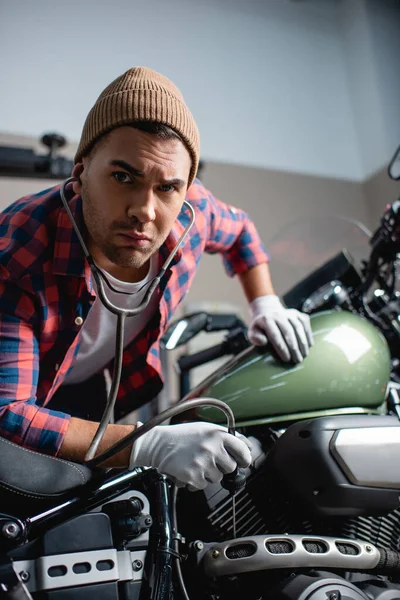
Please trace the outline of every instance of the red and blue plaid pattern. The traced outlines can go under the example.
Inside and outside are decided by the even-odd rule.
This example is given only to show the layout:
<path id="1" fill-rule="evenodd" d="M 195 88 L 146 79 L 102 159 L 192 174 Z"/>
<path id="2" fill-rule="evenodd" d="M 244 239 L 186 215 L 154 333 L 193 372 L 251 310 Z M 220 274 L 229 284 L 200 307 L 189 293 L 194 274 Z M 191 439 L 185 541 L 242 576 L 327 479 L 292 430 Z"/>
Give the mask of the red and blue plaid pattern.
<path id="1" fill-rule="evenodd" d="M 79 348 L 79 332 L 95 298 L 90 269 L 60 198 L 60 185 L 42 192 L 19 199 L 0 214 L 0 435 L 26 447 L 54 455 L 58 453 L 71 416 L 47 408 L 53 395 L 71 369 Z M 159 310 L 147 327 L 124 349 L 122 378 L 117 400 L 118 418 L 153 398 L 162 389 L 162 376 L 159 352 L 159 342 L 174 311 L 190 287 L 203 252 L 222 254 L 227 273 L 231 276 L 269 260 L 253 223 L 244 212 L 219 201 L 196 180 L 186 195 L 196 211 L 196 222 L 160 284 L 161 294 Z M 159 263 L 163 263 L 189 221 L 188 211 L 184 206 L 171 233 L 159 252 Z M 75 195 L 70 202 L 70 207 L 79 227 L 83 228 L 81 198 Z"/>

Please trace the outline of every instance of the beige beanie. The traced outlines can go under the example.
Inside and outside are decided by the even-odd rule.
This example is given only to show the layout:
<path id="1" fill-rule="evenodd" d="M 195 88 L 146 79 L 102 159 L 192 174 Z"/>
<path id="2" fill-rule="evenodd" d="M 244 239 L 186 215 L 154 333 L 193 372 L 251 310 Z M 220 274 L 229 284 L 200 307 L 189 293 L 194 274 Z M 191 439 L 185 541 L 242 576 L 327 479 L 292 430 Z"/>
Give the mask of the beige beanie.
<path id="1" fill-rule="evenodd" d="M 90 150 L 99 137 L 116 127 L 131 124 L 137 121 L 149 121 L 167 125 L 177 132 L 185 143 L 192 157 L 192 166 L 188 183 L 188 187 L 192 183 L 197 171 L 200 151 L 200 144 L 199 133 L 194 118 L 185 103 L 182 94 L 174 84 L 164 76 L 146 67 L 133 67 L 117 78 L 101 93 L 86 119 L 75 158 L 75 163 L 80 162 L 81 158 Z"/>

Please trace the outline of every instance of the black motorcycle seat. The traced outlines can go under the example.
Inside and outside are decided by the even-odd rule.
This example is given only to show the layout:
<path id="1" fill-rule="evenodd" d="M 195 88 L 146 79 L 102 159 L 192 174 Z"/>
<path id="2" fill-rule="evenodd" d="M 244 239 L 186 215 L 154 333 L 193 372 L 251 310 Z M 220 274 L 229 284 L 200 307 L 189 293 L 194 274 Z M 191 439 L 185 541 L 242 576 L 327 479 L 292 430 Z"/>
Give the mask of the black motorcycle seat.
<path id="1" fill-rule="evenodd" d="M 53 505 L 66 496 L 70 496 L 75 488 L 79 488 L 89 482 L 92 477 L 93 473 L 88 467 L 27 449 L 4 438 L 0 437 L 0 512 L 4 512 L 10 507 L 26 513 L 43 508 L 51 504 Z"/>

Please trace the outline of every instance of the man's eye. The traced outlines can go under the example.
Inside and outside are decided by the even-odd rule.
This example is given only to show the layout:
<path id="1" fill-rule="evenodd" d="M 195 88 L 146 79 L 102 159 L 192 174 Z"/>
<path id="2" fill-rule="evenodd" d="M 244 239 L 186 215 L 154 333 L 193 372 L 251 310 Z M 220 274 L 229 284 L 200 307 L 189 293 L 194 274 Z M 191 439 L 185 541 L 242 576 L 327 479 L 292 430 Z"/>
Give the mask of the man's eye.
<path id="1" fill-rule="evenodd" d="M 169 193 L 175 190 L 175 188 L 173 185 L 169 184 L 165 184 L 160 186 L 160 189 L 162 192 Z"/>
<path id="2" fill-rule="evenodd" d="M 128 173 L 121 171 L 116 171 L 118 172 L 113 172 L 112 175 L 116 181 L 120 182 L 121 183 L 132 183 L 132 179 L 130 175 Z"/>

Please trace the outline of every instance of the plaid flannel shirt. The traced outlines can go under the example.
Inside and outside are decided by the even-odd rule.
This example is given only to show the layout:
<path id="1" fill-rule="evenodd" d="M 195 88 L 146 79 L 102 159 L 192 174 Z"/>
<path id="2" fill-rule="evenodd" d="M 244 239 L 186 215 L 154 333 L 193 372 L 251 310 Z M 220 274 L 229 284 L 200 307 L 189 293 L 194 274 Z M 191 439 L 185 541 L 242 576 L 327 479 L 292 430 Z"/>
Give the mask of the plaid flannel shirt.
<path id="1" fill-rule="evenodd" d="M 46 407 L 72 367 L 79 348 L 79 331 L 96 297 L 90 269 L 60 198 L 59 185 L 50 189 L 18 200 L 0 214 L 0 435 L 25 447 L 53 455 L 57 454 L 68 426 L 70 416 Z M 253 223 L 244 212 L 219 201 L 196 180 L 188 191 L 187 198 L 195 208 L 196 220 L 184 245 L 176 255 L 160 284 L 161 296 L 157 313 L 145 329 L 124 349 L 122 377 L 117 399 L 118 415 L 122 416 L 155 396 L 162 389 L 162 376 L 159 352 L 159 342 L 174 311 L 189 289 L 203 252 L 222 254 L 227 273 L 232 276 L 269 260 Z M 160 265 L 164 262 L 189 221 L 188 209 L 183 207 L 171 233 L 159 251 Z M 75 195 L 69 205 L 79 227 L 83 227 L 81 198 Z"/>

